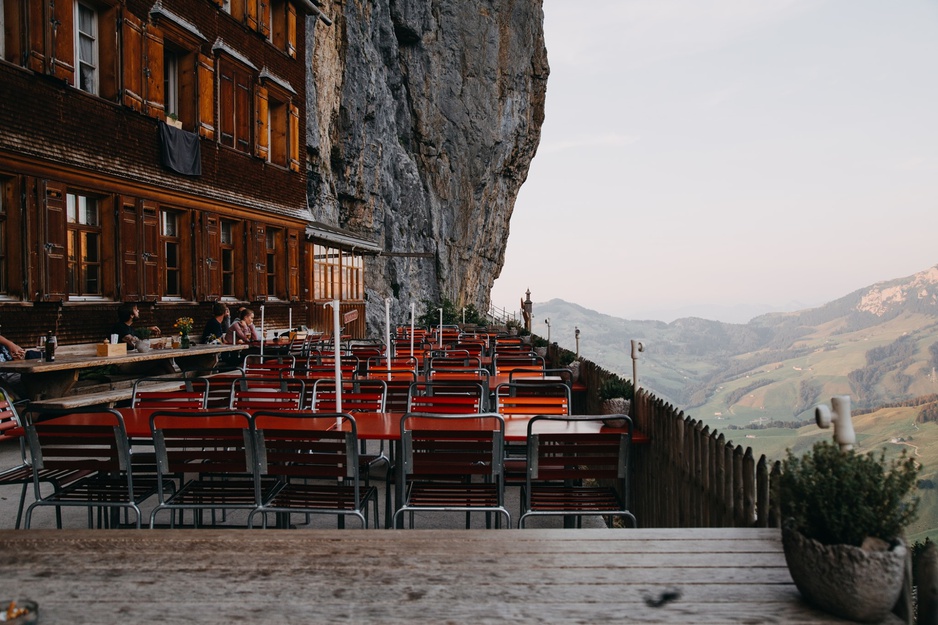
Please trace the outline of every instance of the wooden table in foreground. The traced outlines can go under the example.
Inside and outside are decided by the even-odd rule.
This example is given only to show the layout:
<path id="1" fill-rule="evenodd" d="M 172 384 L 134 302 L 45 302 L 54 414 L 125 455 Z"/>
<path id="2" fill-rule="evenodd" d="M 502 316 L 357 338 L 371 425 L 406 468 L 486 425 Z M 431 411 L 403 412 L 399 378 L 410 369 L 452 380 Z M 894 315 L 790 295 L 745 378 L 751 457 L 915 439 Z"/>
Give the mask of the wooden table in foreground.
<path id="1" fill-rule="evenodd" d="M 0 578 L 4 597 L 38 600 L 41 623 L 321 623 L 344 622 L 566 623 L 570 622 L 747 623 L 846 623 L 808 606 L 801 599 L 787 570 L 778 529 L 502 530 L 443 530 L 363 531 L 351 530 L 146 530 L 140 531 L 62 530 L 0 531 Z"/>

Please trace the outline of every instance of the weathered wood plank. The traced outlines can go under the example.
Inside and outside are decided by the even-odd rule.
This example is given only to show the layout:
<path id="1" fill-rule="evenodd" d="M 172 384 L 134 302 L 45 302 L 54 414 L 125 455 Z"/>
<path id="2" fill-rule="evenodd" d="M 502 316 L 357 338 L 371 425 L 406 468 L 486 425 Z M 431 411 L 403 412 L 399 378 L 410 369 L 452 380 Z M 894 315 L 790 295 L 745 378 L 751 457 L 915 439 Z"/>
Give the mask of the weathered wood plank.
<path id="1" fill-rule="evenodd" d="M 0 531 L 0 575 L 7 594 L 38 599 L 43 622 L 98 623 L 156 622 L 180 623 L 381 621 L 385 622 L 594 622 L 613 621 L 679 623 L 841 623 L 803 604 L 786 569 L 778 530 L 752 529 L 650 530 L 403 531 L 271 530 L 90 531 L 86 530 Z"/>

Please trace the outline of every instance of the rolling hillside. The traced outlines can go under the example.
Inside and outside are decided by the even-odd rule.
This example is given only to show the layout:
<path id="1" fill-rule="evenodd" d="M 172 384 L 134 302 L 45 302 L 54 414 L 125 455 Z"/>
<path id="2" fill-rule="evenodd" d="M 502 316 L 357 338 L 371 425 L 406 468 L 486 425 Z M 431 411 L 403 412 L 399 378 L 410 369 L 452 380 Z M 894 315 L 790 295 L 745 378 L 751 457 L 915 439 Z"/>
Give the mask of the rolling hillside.
<path id="1" fill-rule="evenodd" d="M 856 408 L 870 408 L 938 391 L 938 266 L 909 277 L 880 283 L 845 296 L 822 307 L 791 313 L 763 315 L 745 324 L 729 324 L 696 318 L 679 319 L 671 323 L 622 320 L 558 300 L 535 305 L 535 319 L 552 318 L 552 339 L 572 350 L 575 326 L 581 330 L 580 354 L 631 378 L 630 339 L 642 339 L 647 349 L 639 362 L 639 383 L 699 418 L 737 425 L 775 421 L 792 422 L 806 419 L 808 408 L 834 394 L 850 394 Z"/>
<path id="2" fill-rule="evenodd" d="M 910 540 L 938 539 L 938 396 L 938 265 L 915 275 L 869 286 L 817 308 L 791 313 L 762 315 L 745 324 L 729 324 L 696 318 L 679 319 L 673 322 L 631 321 L 608 316 L 559 300 L 535 305 L 535 319 L 551 318 L 552 340 L 569 349 L 574 349 L 574 328 L 580 328 L 580 355 L 631 379 L 630 339 L 642 339 L 646 348 L 639 361 L 639 384 L 742 445 L 773 460 L 783 459 L 787 448 L 799 454 L 819 438 L 830 438 L 832 432 L 819 430 L 814 423 L 812 407 L 842 393 L 851 396 L 859 450 L 870 451 L 884 448 L 890 456 L 906 448 L 922 465 L 919 495 L 922 499 L 920 519 L 910 530 Z M 917 405 L 897 406 L 904 402 Z"/>

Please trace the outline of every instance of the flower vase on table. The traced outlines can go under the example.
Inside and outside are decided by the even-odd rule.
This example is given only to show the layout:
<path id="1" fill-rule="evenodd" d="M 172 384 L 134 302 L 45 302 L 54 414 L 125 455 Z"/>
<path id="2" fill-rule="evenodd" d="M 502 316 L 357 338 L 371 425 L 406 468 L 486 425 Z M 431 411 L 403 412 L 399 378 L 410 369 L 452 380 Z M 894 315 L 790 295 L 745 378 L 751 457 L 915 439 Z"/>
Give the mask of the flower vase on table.
<path id="1" fill-rule="evenodd" d="M 174 325 L 174 327 L 180 331 L 180 349 L 188 349 L 190 346 L 190 341 L 189 334 L 193 327 L 194 321 L 191 317 L 179 317 Z"/>

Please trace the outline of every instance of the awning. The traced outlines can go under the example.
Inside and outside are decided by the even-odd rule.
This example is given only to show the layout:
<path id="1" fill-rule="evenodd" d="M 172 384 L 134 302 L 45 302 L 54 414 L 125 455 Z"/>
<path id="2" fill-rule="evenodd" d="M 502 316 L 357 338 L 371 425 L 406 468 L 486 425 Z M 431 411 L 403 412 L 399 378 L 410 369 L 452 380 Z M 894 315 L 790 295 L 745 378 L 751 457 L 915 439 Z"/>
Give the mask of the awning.
<path id="1" fill-rule="evenodd" d="M 381 246 L 374 242 L 360 237 L 348 231 L 319 222 L 311 222 L 306 228 L 306 235 L 308 239 L 313 239 L 330 243 L 342 248 L 365 253 L 378 254 L 383 251 Z"/>

